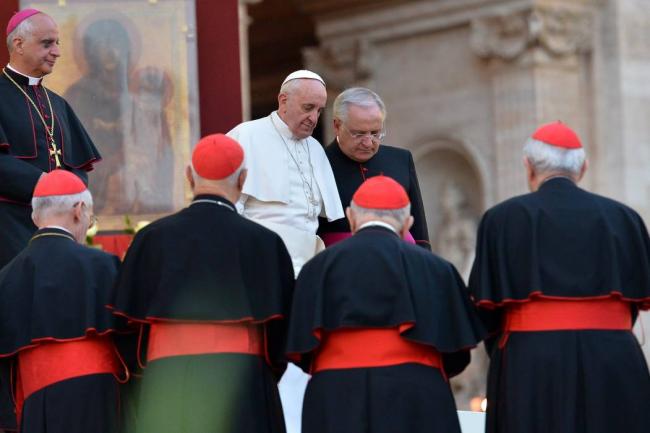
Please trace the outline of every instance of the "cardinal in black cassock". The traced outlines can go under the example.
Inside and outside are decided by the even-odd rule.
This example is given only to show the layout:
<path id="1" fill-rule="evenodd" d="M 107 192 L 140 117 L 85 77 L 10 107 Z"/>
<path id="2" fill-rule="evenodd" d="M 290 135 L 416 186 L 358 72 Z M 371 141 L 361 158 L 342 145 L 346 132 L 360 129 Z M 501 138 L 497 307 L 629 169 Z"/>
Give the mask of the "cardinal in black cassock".
<path id="1" fill-rule="evenodd" d="M 273 232 L 238 215 L 233 204 L 239 196 L 247 172 L 242 168 L 244 153 L 237 142 L 220 133 L 202 138 L 193 152 L 192 167 L 187 174 L 195 196 L 190 206 L 175 214 L 152 223 L 137 233 L 127 253 L 116 286 L 113 305 L 116 314 L 126 317 L 141 328 L 147 336 L 140 342 L 147 361 L 139 400 L 137 432 L 208 433 L 214 432 L 273 433 L 286 431 L 276 382 L 286 367 L 284 352 L 286 328 L 294 282 L 292 262 L 282 240 Z"/>
<path id="2" fill-rule="evenodd" d="M 34 191 L 34 220 L 39 227 L 26 248 L 0 271 L 0 357 L 12 364 L 13 378 L 5 377 L 2 384 L 11 383 L 15 406 L 11 414 L 16 417 L 21 433 L 112 433 L 118 431 L 119 395 L 118 381 L 127 374 L 113 342 L 113 334 L 120 329 L 119 321 L 106 307 L 119 263 L 117 257 L 82 245 L 92 214 L 92 198 L 85 185 L 76 175 L 63 170 L 54 170 L 40 179 Z"/>
<path id="3" fill-rule="evenodd" d="M 409 150 L 380 144 L 384 135 L 385 107 L 383 102 L 377 94 L 366 88 L 352 88 L 340 93 L 334 104 L 334 126 L 337 134 L 336 139 L 326 147 L 326 153 L 334 174 L 341 202 L 344 207 L 348 206 L 354 193 L 365 180 L 377 175 L 384 175 L 392 178 L 401 184 L 407 192 L 411 203 L 411 213 L 415 220 L 406 239 L 430 250 L 428 229 L 417 176 L 412 155 Z M 329 222 L 320 217 L 318 233 L 327 246 L 351 236 L 349 222 L 344 218 Z"/>
<path id="4" fill-rule="evenodd" d="M 524 152 L 531 193 L 509 199 L 486 212 L 480 223 L 475 261 L 470 279 L 470 288 L 492 334 L 488 383 L 487 431 L 491 433 L 532 432 L 576 433 L 650 432 L 650 377 L 644 356 L 631 328 L 639 310 L 650 308 L 650 244 L 644 223 L 636 212 L 621 203 L 583 190 L 576 185 L 586 169 L 584 151 L 577 135 L 564 124 L 557 122 L 540 127 L 526 145 Z"/>
<path id="5" fill-rule="evenodd" d="M 297 282 L 291 316 L 287 350 L 291 358 L 306 371 L 313 374 L 304 397 L 302 433 L 328 433 L 461 432 L 448 378 L 461 372 L 470 360 L 469 350 L 482 339 L 484 331 L 461 278 L 450 263 L 426 250 L 402 241 L 413 219 L 408 212 L 409 199 L 403 187 L 389 177 L 377 176 L 365 181 L 352 198 L 352 206 L 346 211 L 355 235 L 328 248 L 309 261 L 302 269 Z"/>

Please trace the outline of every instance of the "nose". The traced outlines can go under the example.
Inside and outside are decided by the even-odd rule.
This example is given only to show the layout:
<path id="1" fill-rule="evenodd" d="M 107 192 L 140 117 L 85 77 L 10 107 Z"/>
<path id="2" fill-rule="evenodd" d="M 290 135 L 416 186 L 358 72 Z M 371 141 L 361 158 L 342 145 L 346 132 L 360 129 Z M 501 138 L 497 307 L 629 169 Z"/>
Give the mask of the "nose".
<path id="1" fill-rule="evenodd" d="M 311 114 L 310 112 L 309 118 L 311 122 L 315 125 L 318 121 L 320 112 L 315 110 Z"/>
<path id="2" fill-rule="evenodd" d="M 55 57 L 59 57 L 61 54 L 60 48 L 59 45 L 55 44 L 53 46 L 52 44 L 52 49 L 50 50 L 50 54 Z"/>

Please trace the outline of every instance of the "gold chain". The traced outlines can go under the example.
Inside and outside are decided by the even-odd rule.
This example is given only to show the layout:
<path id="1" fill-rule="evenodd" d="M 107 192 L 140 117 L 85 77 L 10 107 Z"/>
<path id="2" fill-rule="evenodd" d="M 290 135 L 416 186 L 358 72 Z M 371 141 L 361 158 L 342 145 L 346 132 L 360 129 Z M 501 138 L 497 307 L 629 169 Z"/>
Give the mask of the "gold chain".
<path id="1" fill-rule="evenodd" d="M 51 148 L 49 150 L 50 156 L 54 156 L 57 169 L 62 167 L 59 157 L 61 155 L 61 151 L 56 146 L 54 139 L 54 115 L 51 103 L 47 89 L 43 87 L 48 103 L 51 117 L 52 116 L 50 128 L 46 123 L 45 119 L 34 101 L 20 85 L 14 81 L 12 77 L 7 73 L 5 68 L 3 68 L 2 72 L 23 94 L 29 101 L 39 116 L 48 135 Z"/>

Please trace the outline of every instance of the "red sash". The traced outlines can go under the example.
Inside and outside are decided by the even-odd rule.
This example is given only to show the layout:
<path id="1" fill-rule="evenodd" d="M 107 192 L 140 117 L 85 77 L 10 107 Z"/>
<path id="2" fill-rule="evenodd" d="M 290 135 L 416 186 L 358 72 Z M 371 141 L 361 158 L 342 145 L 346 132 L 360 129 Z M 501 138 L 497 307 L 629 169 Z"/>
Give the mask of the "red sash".
<path id="1" fill-rule="evenodd" d="M 504 347 L 510 332 L 525 332 L 569 330 L 630 330 L 632 326 L 630 303 L 617 299 L 608 297 L 597 299 L 552 299 L 544 298 L 536 299 L 526 302 L 508 305 L 506 312 L 503 329 L 505 331 L 499 347 Z"/>
<path id="2" fill-rule="evenodd" d="M 343 369 L 388 366 L 409 363 L 423 364 L 432 367 L 442 369 L 442 357 L 433 347 L 409 341 L 401 337 L 398 329 L 394 328 L 371 329 L 363 328 L 361 329 L 342 329 L 324 333 L 321 345 L 313 363 L 312 373 L 330 369 Z"/>
<path id="3" fill-rule="evenodd" d="M 237 353 L 264 356 L 265 352 L 264 345 L 263 325 L 259 325 L 248 323 L 235 323 L 231 324 L 217 323 L 180 323 L 157 322 L 151 323 L 147 353 L 147 360 L 150 361 L 161 358 L 177 356 L 219 353 Z"/>
<path id="4" fill-rule="evenodd" d="M 84 338 L 80 340 L 47 342 L 41 343 L 34 347 L 20 351 L 18 355 L 18 369 L 16 389 L 16 405 L 17 419 L 20 424 L 22 410 L 25 400 L 34 393 L 48 386 L 64 380 L 87 375 L 108 373 L 114 375 L 117 379 L 121 366 L 120 360 L 110 337 L 106 336 Z"/>

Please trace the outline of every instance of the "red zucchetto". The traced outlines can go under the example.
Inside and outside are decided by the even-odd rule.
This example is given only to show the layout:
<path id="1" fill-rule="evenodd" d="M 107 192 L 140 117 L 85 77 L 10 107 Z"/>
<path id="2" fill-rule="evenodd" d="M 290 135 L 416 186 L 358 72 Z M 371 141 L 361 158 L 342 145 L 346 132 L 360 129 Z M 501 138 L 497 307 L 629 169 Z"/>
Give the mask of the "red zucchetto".
<path id="1" fill-rule="evenodd" d="M 37 183 L 33 195 L 35 197 L 40 197 L 66 195 L 78 194 L 86 190 L 87 188 L 83 181 L 77 176 L 71 172 L 65 170 L 57 169 L 42 176 Z"/>
<path id="2" fill-rule="evenodd" d="M 242 148 L 237 141 L 222 134 L 212 134 L 201 139 L 197 144 L 192 155 L 192 165 L 195 171 L 200 177 L 210 180 L 221 180 L 231 175 L 241 166 L 244 159 L 244 153 Z"/>
<path id="3" fill-rule="evenodd" d="M 362 183 L 353 196 L 352 201 L 358 206 L 368 209 L 383 209 L 388 210 L 405 208 L 410 202 L 409 198 L 404 188 L 395 180 L 387 176 L 380 175 L 370 178 Z"/>
<path id="4" fill-rule="evenodd" d="M 553 146 L 568 149 L 576 149 L 583 148 L 579 138 L 575 132 L 563 123 L 560 120 L 552 123 L 546 124 L 538 128 L 532 136 L 533 139 L 540 141 Z"/>
<path id="5" fill-rule="evenodd" d="M 15 13 L 9 21 L 6 30 L 6 37 L 22 22 L 27 19 L 36 14 L 41 13 L 41 11 L 34 9 L 28 8 L 30 9 L 25 9 Z"/>

